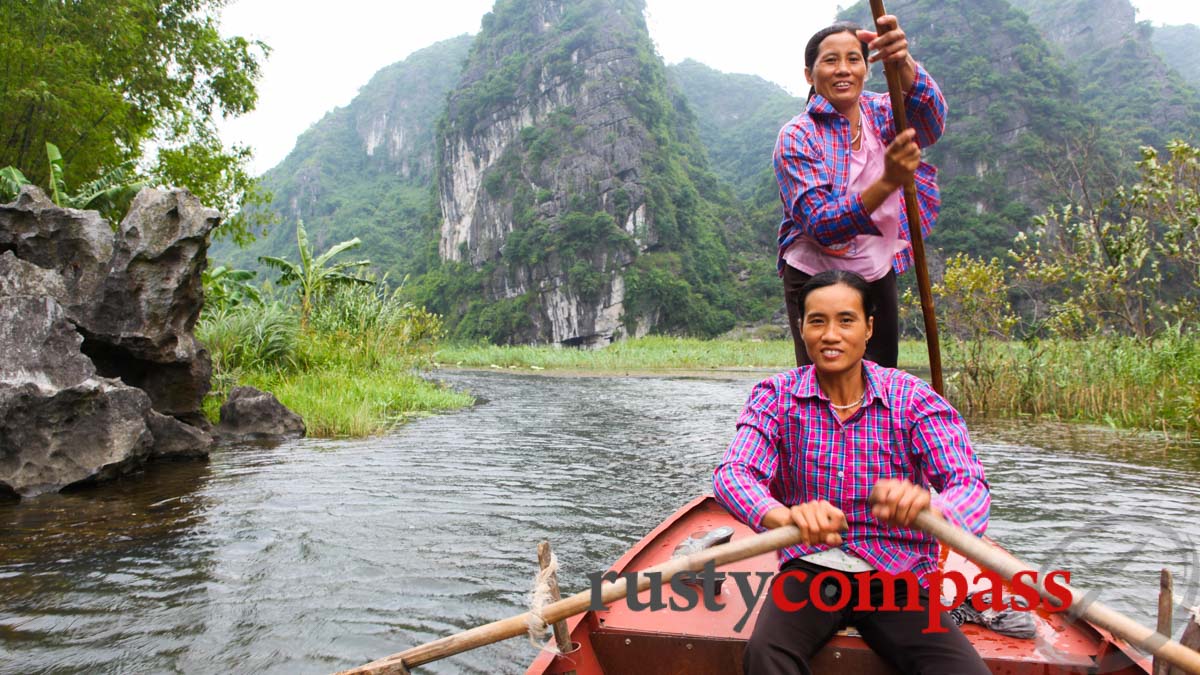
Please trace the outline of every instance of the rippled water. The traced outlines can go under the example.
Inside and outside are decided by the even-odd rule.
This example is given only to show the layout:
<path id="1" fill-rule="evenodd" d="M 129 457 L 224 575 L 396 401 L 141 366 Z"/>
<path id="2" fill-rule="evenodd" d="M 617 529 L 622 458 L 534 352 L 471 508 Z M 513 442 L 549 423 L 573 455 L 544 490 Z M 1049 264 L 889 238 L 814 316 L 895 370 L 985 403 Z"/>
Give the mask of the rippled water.
<path id="1" fill-rule="evenodd" d="M 325 672 L 350 667 L 447 634 L 523 611 L 539 539 L 550 539 L 559 557 L 564 592 L 584 590 L 584 574 L 604 568 L 668 514 L 709 487 L 709 478 L 752 382 L 746 374 L 725 379 L 548 377 L 461 372 L 440 377 L 485 399 L 473 409 L 416 421 L 388 437 L 351 441 L 303 441 L 276 447 L 242 447 L 216 451 L 208 463 L 159 464 L 134 480 L 0 506 L 0 672 Z M 1174 570 L 1178 605 L 1200 603 L 1199 526 L 1196 516 L 1200 455 L 1194 447 L 1169 446 L 1154 436 L 1140 437 L 1066 425 L 980 423 L 972 433 L 994 489 L 992 535 L 1033 565 L 1074 570 L 1077 585 L 1104 590 L 1100 598 L 1152 626 L 1160 567 Z M 518 673 L 536 652 L 519 638 L 420 668 L 428 673 Z"/>

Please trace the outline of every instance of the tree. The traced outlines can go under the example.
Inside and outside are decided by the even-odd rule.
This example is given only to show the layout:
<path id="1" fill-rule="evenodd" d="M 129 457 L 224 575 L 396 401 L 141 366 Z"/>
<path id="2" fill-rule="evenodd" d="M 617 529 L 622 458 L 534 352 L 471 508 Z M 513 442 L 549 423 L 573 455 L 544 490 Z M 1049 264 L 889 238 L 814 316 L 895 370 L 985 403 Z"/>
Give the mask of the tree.
<path id="1" fill-rule="evenodd" d="M 0 166 L 17 166 L 31 182 L 45 185 L 52 169 L 42 154 L 45 142 L 59 143 L 64 157 L 63 180 L 72 185 L 82 185 L 129 161 L 138 161 L 152 179 L 188 188 L 205 202 L 229 215 L 220 232 L 239 241 L 248 240 L 252 222 L 243 214 L 233 215 L 240 205 L 264 203 L 267 197 L 246 172 L 247 147 L 224 148 L 216 133 L 216 116 L 238 116 L 254 108 L 257 97 L 255 83 L 260 74 L 259 59 L 268 52 L 266 45 L 239 37 L 221 38 L 216 16 L 228 0 L 3 0 L 0 9 Z"/>
<path id="2" fill-rule="evenodd" d="M 1048 209 L 1045 214 L 1034 219 L 1035 229 L 1017 236 L 1011 253 L 1018 287 L 1024 289 L 1033 305 L 1034 324 L 1062 337 L 1083 337 L 1099 332 L 1118 332 L 1146 338 L 1168 326 L 1194 330 L 1200 317 L 1200 301 L 1195 290 L 1200 286 L 1200 149 L 1180 140 L 1169 141 L 1165 160 L 1154 148 L 1142 147 L 1142 160 L 1136 164 L 1140 180 L 1129 187 L 1120 187 L 1089 203 Z"/>
<path id="3" fill-rule="evenodd" d="M 1142 147 L 1142 159 L 1137 165 L 1141 173 L 1141 181 L 1122 195 L 1131 204 L 1133 209 L 1152 224 L 1159 235 L 1155 244 L 1155 251 L 1171 264 L 1171 270 L 1181 281 L 1173 286 L 1178 291 L 1164 300 L 1164 317 L 1183 323 L 1200 321 L 1200 298 L 1195 294 L 1200 285 L 1200 149 L 1180 140 L 1173 140 L 1167 143 L 1167 160 L 1160 163 L 1159 154 L 1154 148 Z"/>
<path id="4" fill-rule="evenodd" d="M 278 282 L 284 286 L 296 284 L 301 306 L 301 322 L 306 326 L 314 301 L 331 288 L 348 284 L 372 284 L 372 281 L 347 274 L 345 270 L 364 267 L 371 264 L 369 260 L 343 262 L 327 267 L 330 260 L 339 253 L 359 246 L 362 242 L 357 237 L 331 246 L 326 252 L 314 258 L 303 223 L 299 222 L 297 226 L 297 240 L 300 262 L 294 263 L 279 257 L 261 256 L 259 262 L 282 272 Z"/>

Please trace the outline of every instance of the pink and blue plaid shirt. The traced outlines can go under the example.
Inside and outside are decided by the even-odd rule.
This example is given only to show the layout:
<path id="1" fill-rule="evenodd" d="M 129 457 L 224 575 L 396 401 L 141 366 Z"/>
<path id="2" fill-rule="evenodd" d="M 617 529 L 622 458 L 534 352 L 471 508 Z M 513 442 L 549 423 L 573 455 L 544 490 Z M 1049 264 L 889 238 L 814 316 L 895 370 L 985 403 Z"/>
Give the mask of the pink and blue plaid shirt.
<path id="1" fill-rule="evenodd" d="M 773 508 L 825 499 L 845 513 L 850 530 L 843 534 L 843 547 L 879 569 L 895 575 L 909 569 L 926 585 L 926 575 L 937 569 L 938 543 L 933 537 L 914 529 L 888 526 L 871 517 L 868 498 L 877 480 L 896 477 L 938 490 L 933 503 L 950 520 L 981 536 L 987 526 L 991 497 L 984 472 L 972 449 L 964 421 L 958 412 L 925 382 L 905 372 L 863 361 L 867 384 L 865 404 L 844 422 L 838 418 L 827 396 L 819 389 L 813 366 L 799 367 L 756 384 L 737 423 L 737 434 L 714 474 L 714 492 L 719 502 L 734 516 L 759 532 L 764 515 Z M 829 547 L 797 545 L 780 550 L 780 563 Z"/>
<path id="2" fill-rule="evenodd" d="M 847 242 L 859 234 L 879 235 L 859 195 L 848 192 L 851 140 L 850 122 L 820 95 L 816 93 L 808 103 L 805 111 L 793 118 L 781 129 L 774 152 L 774 166 L 783 206 L 783 215 L 778 238 L 778 268 L 781 275 L 785 264 L 782 253 L 800 236 L 808 236 L 822 246 L 829 247 Z M 916 130 L 918 144 L 924 149 L 936 142 L 944 130 L 946 107 L 940 88 L 918 63 L 914 83 L 906 97 L 906 115 L 910 126 Z M 922 161 L 915 175 L 923 236 L 931 231 L 940 209 L 940 196 L 936 180 L 937 168 Z M 885 147 L 896 137 L 890 99 L 886 94 L 864 91 L 860 99 L 863 113 L 868 114 Z M 893 266 L 897 274 L 902 274 L 912 263 L 911 248 L 896 254 Z M 901 209 L 901 237 L 908 242 L 911 238 L 906 212 Z"/>

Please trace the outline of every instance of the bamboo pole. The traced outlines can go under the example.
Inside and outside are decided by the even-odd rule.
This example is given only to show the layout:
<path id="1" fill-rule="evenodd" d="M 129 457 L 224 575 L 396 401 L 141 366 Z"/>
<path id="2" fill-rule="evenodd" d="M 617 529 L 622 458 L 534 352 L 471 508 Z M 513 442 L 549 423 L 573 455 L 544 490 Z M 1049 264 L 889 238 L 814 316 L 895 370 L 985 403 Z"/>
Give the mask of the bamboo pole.
<path id="1" fill-rule="evenodd" d="M 1173 633 L 1171 628 L 1173 608 L 1173 580 L 1169 569 L 1163 568 L 1160 573 L 1160 591 L 1158 601 L 1157 626 L 1157 633 L 1169 636 Z M 1167 675 L 1170 665 L 1156 656 L 1153 661 L 1152 671 L 1153 675 Z"/>
<path id="2" fill-rule="evenodd" d="M 560 654 L 567 654 L 573 650 L 573 646 L 565 619 L 553 622 L 553 632 L 556 645 Z M 550 566 L 552 554 L 549 541 L 541 541 L 538 546 L 538 561 L 542 570 L 546 570 Z M 558 602 L 561 597 L 556 573 L 551 573 L 547 581 L 549 590 L 550 603 Z M 575 675 L 575 670 L 570 670 L 563 675 Z"/>
<path id="3" fill-rule="evenodd" d="M 401 666 L 411 668 L 454 655 L 472 649 L 527 633 L 530 614 L 528 612 L 481 626 L 385 657 L 359 667 L 344 671 L 339 675 L 399 675 Z M 700 572 L 709 561 L 718 566 L 738 561 L 800 543 L 802 534 L 796 525 L 788 525 L 683 556 L 644 570 L 639 569 L 637 591 L 644 591 L 651 586 L 650 573 L 661 573 L 661 584 L 667 584 L 675 575 L 685 572 Z M 587 611 L 591 601 L 591 591 L 587 590 L 546 606 L 541 611 L 543 621 L 550 624 Z M 627 578 L 623 576 L 614 583 L 602 585 L 601 601 L 606 605 L 625 597 L 627 592 Z"/>
<path id="4" fill-rule="evenodd" d="M 1070 616 L 1081 617 L 1161 659 L 1194 675 L 1200 675 L 1200 653 L 1191 649 L 1152 629 L 1145 627 L 1094 599 L 1088 598 L 1084 592 L 1067 584 L 1059 584 L 1070 592 L 1072 599 L 1068 611 Z M 1018 572 L 1033 569 L 1010 554 L 949 523 L 929 510 L 924 510 L 916 518 L 913 524 L 979 565 L 1011 580 Z M 1042 579 L 1038 578 L 1037 589 L 1042 597 L 1057 604 L 1058 599 L 1046 590 Z"/>
<path id="5" fill-rule="evenodd" d="M 904 198 L 911 243 L 924 323 L 931 373 L 931 385 L 938 394 L 945 395 L 941 362 L 939 338 L 921 227 L 921 219 L 915 184 L 910 178 L 904 185 Z M 904 99 L 899 72 L 885 64 L 884 69 L 891 101 L 896 135 L 908 129 Z M 878 20 L 886 14 L 882 0 L 869 0 L 878 32 Z"/>

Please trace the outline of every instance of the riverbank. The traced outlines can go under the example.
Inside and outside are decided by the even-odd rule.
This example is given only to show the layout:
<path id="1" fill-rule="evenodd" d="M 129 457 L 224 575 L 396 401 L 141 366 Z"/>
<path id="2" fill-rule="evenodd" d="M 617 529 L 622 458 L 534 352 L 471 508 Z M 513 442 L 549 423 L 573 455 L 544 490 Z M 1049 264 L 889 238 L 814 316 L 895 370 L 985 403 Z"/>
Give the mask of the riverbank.
<path id="1" fill-rule="evenodd" d="M 409 418 L 473 405 L 475 397 L 421 377 L 431 366 L 430 354 L 442 332 L 439 318 L 372 287 L 351 287 L 328 294 L 305 320 L 295 306 L 276 303 L 239 306 L 206 314 L 197 326 L 197 335 L 211 352 L 213 364 L 213 391 L 205 400 L 204 413 L 215 423 L 220 406 L 235 385 L 250 385 L 271 393 L 305 420 L 308 436 L 325 438 L 370 436 L 385 433 Z"/>
<path id="2" fill-rule="evenodd" d="M 561 348 L 553 346 L 500 346 L 481 344 L 445 344 L 434 351 L 433 360 L 437 365 L 464 368 L 489 368 L 493 366 L 508 369 L 593 371 L 604 372 L 689 370 L 729 368 L 784 370 L 794 366 L 794 352 L 791 340 L 710 340 L 656 336 L 620 341 L 601 349 L 592 350 Z M 928 369 L 928 360 L 923 343 L 909 341 L 901 344 L 900 357 L 901 366 L 910 369 Z"/>
<path id="3" fill-rule="evenodd" d="M 950 341 L 943 346 L 943 364 L 949 399 L 966 412 L 976 415 L 1007 417 L 1033 417 L 1101 424 L 1115 428 L 1141 429 L 1190 437 L 1200 426 L 1200 340 L 1194 337 L 1166 334 L 1151 341 L 1128 338 L 1099 338 L 1087 341 L 1054 341 L 961 343 Z M 618 342 L 598 350 L 567 349 L 548 346 L 443 345 L 432 353 L 434 364 L 441 367 L 624 374 L 733 369 L 780 371 L 794 366 L 791 340 L 705 340 L 686 338 L 648 337 Z M 925 343 L 911 340 L 900 343 L 899 367 L 927 376 L 929 366 Z"/>

